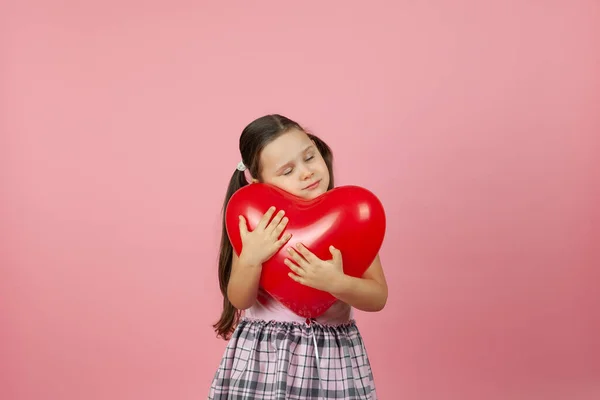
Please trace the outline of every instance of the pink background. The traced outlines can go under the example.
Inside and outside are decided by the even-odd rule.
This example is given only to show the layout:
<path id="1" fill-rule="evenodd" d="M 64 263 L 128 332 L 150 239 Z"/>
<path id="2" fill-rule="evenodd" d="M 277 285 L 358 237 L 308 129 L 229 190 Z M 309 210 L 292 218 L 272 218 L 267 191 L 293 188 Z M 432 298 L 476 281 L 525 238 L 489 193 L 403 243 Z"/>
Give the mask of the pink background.
<path id="1" fill-rule="evenodd" d="M 298 120 L 328 141 L 335 151 L 338 183 L 364 185 L 381 197 L 388 214 L 389 228 L 381 254 L 391 290 L 386 310 L 376 314 L 357 313 L 382 399 L 572 399 L 600 399 L 599 295 L 600 235 L 600 3 L 596 1 L 520 1 L 348 2 L 146 2 L 129 0 L 94 2 L 3 1 L 0 18 L 0 398 L 8 400 L 204 399 L 226 342 L 215 339 L 211 326 L 220 310 L 216 265 L 220 207 L 228 179 L 239 160 L 237 140 L 244 125 L 264 113 L 279 112 Z"/>

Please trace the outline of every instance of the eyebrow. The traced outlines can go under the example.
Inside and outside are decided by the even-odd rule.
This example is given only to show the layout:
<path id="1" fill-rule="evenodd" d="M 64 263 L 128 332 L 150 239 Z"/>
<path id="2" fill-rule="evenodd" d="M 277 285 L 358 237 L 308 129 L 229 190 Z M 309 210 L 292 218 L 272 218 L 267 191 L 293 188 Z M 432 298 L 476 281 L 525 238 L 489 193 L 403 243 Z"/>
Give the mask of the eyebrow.
<path id="1" fill-rule="evenodd" d="M 284 169 L 290 166 L 293 162 L 294 161 L 289 161 L 277 169 L 276 172 L 277 173 L 283 172 Z M 311 145 L 307 146 L 301 153 L 302 154 L 306 153 L 306 152 L 315 147 L 312 143 Z"/>

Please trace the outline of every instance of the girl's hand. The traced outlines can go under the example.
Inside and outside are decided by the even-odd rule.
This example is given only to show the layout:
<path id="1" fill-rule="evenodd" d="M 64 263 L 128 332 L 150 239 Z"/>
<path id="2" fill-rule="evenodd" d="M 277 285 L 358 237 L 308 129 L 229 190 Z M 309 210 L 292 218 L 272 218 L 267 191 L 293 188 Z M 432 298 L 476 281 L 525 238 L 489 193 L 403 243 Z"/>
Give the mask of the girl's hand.
<path id="1" fill-rule="evenodd" d="M 290 247 L 288 250 L 293 260 L 287 259 L 285 261 L 286 265 L 293 271 L 288 274 L 293 280 L 307 286 L 328 292 L 335 292 L 340 285 L 345 275 L 343 271 L 342 255 L 340 251 L 332 246 L 329 249 L 332 255 L 332 260 L 321 260 L 311 252 L 303 244 L 298 244 L 296 249 Z"/>
<path id="2" fill-rule="evenodd" d="M 285 211 L 281 210 L 271 219 L 275 211 L 275 207 L 270 207 L 261 219 L 256 227 L 253 231 L 248 231 L 246 220 L 243 216 L 239 215 L 239 226 L 242 243 L 242 250 L 239 258 L 249 265 L 260 266 L 269 259 L 291 238 L 291 234 L 286 234 L 280 237 L 288 222 L 288 218 L 283 216 Z"/>

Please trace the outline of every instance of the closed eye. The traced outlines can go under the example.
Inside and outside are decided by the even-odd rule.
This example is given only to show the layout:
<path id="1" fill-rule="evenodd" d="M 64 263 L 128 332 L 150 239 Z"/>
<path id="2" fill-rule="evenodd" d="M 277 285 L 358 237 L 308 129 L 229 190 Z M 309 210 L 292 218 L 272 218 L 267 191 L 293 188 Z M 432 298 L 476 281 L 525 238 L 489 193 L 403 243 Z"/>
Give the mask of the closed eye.
<path id="1" fill-rule="evenodd" d="M 289 167 L 281 174 L 284 175 L 290 175 L 293 171 L 293 167 Z M 315 158 L 314 154 L 310 154 L 312 155 L 308 155 L 304 160 L 306 162 L 308 162 L 314 159 Z"/>

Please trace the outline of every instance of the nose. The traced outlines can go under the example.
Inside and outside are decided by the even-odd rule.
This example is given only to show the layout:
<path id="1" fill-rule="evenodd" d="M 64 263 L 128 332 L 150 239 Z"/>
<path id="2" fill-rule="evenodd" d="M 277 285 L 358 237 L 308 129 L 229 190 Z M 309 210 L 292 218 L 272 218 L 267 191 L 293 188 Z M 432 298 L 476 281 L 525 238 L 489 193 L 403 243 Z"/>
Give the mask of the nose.
<path id="1" fill-rule="evenodd" d="M 301 167 L 303 168 L 301 172 L 301 179 L 304 180 L 310 179 L 314 174 L 314 172 L 310 170 L 311 169 L 306 166 Z"/>

